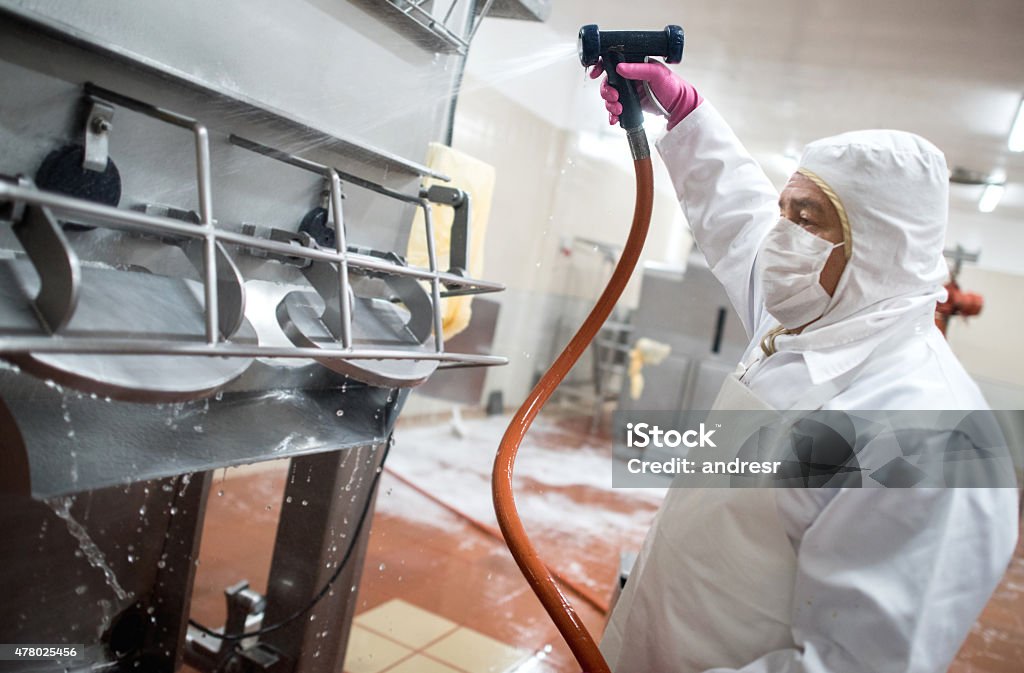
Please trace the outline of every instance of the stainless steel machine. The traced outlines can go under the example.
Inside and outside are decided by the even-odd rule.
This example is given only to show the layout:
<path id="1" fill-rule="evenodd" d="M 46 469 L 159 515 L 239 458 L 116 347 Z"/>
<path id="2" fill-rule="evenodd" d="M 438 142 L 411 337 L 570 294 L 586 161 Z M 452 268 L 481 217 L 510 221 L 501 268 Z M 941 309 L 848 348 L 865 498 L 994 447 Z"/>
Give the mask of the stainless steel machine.
<path id="1" fill-rule="evenodd" d="M 448 138 L 454 98 L 472 31 L 492 3 L 508 14 L 542 19 L 547 3 L 398 0 L 248 0 L 156 2 L 5 0 L 0 3 L 0 542 L 0 643 L 78 643 L 85 647 L 71 660 L 0 662 L 0 669 L 32 671 L 177 671 L 184 662 L 205 671 L 340 671 L 344 654 L 367 537 L 376 481 L 394 423 L 409 390 L 440 368 L 501 364 L 499 356 L 450 352 L 441 338 L 439 302 L 446 296 L 499 291 L 501 285 L 467 276 L 467 219 L 473 196 L 443 184 L 447 178 L 418 163 L 429 142 Z M 189 603 L 212 470 L 280 457 L 292 459 L 266 596 L 240 583 L 228 589 L 228 623 L 206 631 L 189 624 Z M 430 242 L 433 206 L 456 209 L 449 268 L 439 268 L 432 248 L 429 269 L 410 266 L 403 258 L 414 213 L 422 208 Z"/>
<path id="2" fill-rule="evenodd" d="M 624 384 L 619 398 L 618 411 L 625 414 L 655 411 L 671 411 L 683 414 L 689 411 L 710 409 L 723 380 L 735 367 L 748 343 L 744 329 L 721 285 L 714 277 L 701 254 L 695 251 L 689 258 L 685 270 L 649 262 L 644 268 L 639 303 L 632 316 L 633 338 L 647 338 L 668 345 L 672 349 L 663 363 L 643 369 L 645 383 L 640 399 L 632 399 L 628 380 Z"/>

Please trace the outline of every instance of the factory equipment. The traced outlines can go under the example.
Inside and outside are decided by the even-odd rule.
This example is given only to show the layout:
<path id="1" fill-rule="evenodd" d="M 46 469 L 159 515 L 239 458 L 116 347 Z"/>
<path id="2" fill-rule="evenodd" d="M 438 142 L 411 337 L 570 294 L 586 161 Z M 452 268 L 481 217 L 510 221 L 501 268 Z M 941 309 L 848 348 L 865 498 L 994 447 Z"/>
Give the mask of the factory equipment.
<path id="1" fill-rule="evenodd" d="M 601 426 L 605 404 L 618 398 L 618 390 L 625 375 L 629 349 L 628 343 L 631 330 L 629 310 L 617 305 L 602 326 L 599 334 L 587 349 L 582 366 L 575 366 L 559 386 L 554 397 L 558 401 L 574 402 L 585 407 L 592 417 L 591 432 L 597 432 Z M 593 267 L 597 261 L 600 279 L 610 275 L 622 251 L 622 246 L 579 236 L 562 239 L 559 246 L 560 258 L 566 261 L 564 289 L 560 298 L 551 340 L 551 361 L 572 335 L 576 324 L 582 321 L 596 297 L 587 296 L 594 284 Z M 539 379 L 543 372 L 538 369 L 535 376 Z"/>
<path id="2" fill-rule="evenodd" d="M 205 671 L 337 671 L 343 660 L 369 528 L 377 476 L 406 393 L 440 368 L 501 364 L 503 358 L 446 349 L 438 306 L 443 297 L 500 291 L 500 284 L 468 277 L 468 232 L 452 231 L 451 268 L 439 268 L 431 229 L 433 208 L 468 209 L 473 195 L 443 183 L 447 177 L 415 160 L 449 132 L 465 49 L 441 49 L 403 30 L 395 5 L 444 14 L 446 30 L 467 41 L 484 9 L 472 2 L 257 2 L 83 3 L 7 0 L 0 4 L 0 530 L 0 573 L 5 609 L 0 612 L 0 642 L 83 644 L 74 658 L 10 664 L 23 671 L 178 670 L 184 662 Z M 240 582 L 227 589 L 227 625 L 189 624 L 189 604 L 211 475 L 216 468 L 279 458 L 291 459 L 266 596 Z M 430 264 L 412 267 L 403 256 L 415 210 L 423 211 Z"/>
<path id="3" fill-rule="evenodd" d="M 674 411 L 680 424 L 688 410 L 709 410 L 721 385 L 741 357 L 748 343 L 746 333 L 724 290 L 708 267 L 703 255 L 696 251 L 688 257 L 685 269 L 650 262 L 644 266 L 639 301 L 633 315 L 633 335 L 637 341 L 648 339 L 670 346 L 668 356 L 656 366 L 643 368 L 645 384 L 638 398 L 632 395 L 628 385 L 623 385 L 616 410 L 628 417 L 632 411 L 639 415 L 655 410 Z"/>

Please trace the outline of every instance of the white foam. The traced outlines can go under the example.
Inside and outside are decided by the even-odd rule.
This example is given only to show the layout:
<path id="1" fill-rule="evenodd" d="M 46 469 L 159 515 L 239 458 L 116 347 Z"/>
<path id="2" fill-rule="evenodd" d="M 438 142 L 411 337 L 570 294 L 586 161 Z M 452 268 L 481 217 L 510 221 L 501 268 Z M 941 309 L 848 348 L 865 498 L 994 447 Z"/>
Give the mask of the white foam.
<path id="1" fill-rule="evenodd" d="M 640 540 L 651 522 L 656 506 L 664 496 L 665 489 L 611 489 L 612 462 L 610 446 L 584 446 L 577 448 L 549 448 L 559 435 L 575 447 L 581 438 L 544 419 L 538 419 L 524 441 L 516 460 L 516 503 L 527 529 L 563 537 L 583 547 L 596 538 Z M 398 428 L 395 433 L 395 445 L 388 459 L 389 467 L 452 506 L 486 524 L 496 525 L 491 496 L 491 470 L 497 446 L 508 422 L 507 416 L 463 421 L 464 437 L 455 437 L 446 426 Z M 382 493 L 378 501 L 378 511 L 424 525 L 445 528 L 451 525 L 455 515 L 424 505 L 422 496 L 397 497 Z M 566 491 L 571 487 L 584 487 L 613 493 L 623 505 L 618 511 L 579 501 Z M 538 443 L 537 435 L 544 435 L 543 446 Z"/>

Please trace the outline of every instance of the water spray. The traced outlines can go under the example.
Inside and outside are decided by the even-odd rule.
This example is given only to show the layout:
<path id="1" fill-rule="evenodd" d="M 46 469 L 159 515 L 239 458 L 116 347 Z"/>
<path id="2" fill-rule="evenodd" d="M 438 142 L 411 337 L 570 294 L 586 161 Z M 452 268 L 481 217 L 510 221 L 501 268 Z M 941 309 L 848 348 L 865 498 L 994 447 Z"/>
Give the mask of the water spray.
<path id="1" fill-rule="evenodd" d="M 616 88 L 623 108 L 619 118 L 620 125 L 626 132 L 636 172 L 636 195 L 632 224 L 624 249 L 608 283 L 591 312 L 565 348 L 529 394 L 512 419 L 499 445 L 492 476 L 492 495 L 500 529 L 520 569 L 585 673 L 611 673 L 597 645 L 529 540 L 515 506 L 512 484 L 515 458 L 524 436 L 538 413 L 597 334 L 618 301 L 639 259 L 649 229 L 653 200 L 653 173 L 648 142 L 643 126 L 643 114 L 634 82 L 616 73 L 616 65 L 623 62 L 643 62 L 654 55 L 672 63 L 681 62 L 684 41 L 682 28 L 670 24 L 662 31 L 600 31 L 595 24 L 582 26 L 579 35 L 578 50 L 581 63 L 585 68 L 603 62 L 610 84 Z M 656 99 L 648 89 L 647 96 L 656 103 Z"/>

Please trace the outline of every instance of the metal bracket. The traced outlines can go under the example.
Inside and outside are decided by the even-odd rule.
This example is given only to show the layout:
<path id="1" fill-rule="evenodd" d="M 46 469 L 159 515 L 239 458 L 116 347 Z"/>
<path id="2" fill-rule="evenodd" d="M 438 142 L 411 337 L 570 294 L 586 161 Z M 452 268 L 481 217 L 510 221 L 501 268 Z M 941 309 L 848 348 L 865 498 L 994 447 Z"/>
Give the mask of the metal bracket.
<path id="1" fill-rule="evenodd" d="M 255 647 L 247 646 L 255 642 L 256 637 L 245 639 L 239 642 L 239 649 L 220 640 L 211 641 L 203 633 L 189 625 L 186 641 L 185 659 L 190 665 L 204 671 L 223 670 L 227 659 L 236 655 L 259 665 L 255 668 L 245 670 L 272 670 L 280 659 L 256 645 Z M 233 634 L 244 633 L 262 624 L 267 602 L 264 596 L 251 589 L 248 581 L 242 580 L 224 590 L 227 608 L 227 617 L 224 628 L 219 632 Z M 242 657 L 242 653 L 252 651 L 254 656 Z"/>
<path id="2" fill-rule="evenodd" d="M 83 168 L 90 171 L 101 172 L 106 171 L 109 155 L 109 134 L 115 109 L 112 105 L 98 99 L 89 97 L 91 103 L 85 127 L 84 153 Z"/>
<path id="3" fill-rule="evenodd" d="M 252 224 L 242 224 L 242 233 L 247 236 L 266 239 L 299 247 L 312 247 L 313 241 L 310 235 L 304 232 L 296 232 L 270 227 L 265 227 Z M 302 269 L 309 267 L 314 260 L 306 257 L 285 255 L 252 247 L 243 248 L 247 253 L 257 257 L 272 260 Z"/>
<path id="4" fill-rule="evenodd" d="M 304 276 L 324 301 L 326 307 L 320 318 L 336 339 L 341 340 L 343 332 L 343 323 L 341 314 L 340 287 L 338 280 L 338 269 L 334 264 L 326 263 L 312 263 L 302 269 Z M 354 294 L 351 285 L 347 285 L 349 296 L 349 307 L 354 305 Z"/>
<path id="5" fill-rule="evenodd" d="M 27 204 L 23 209 L 15 206 L 13 210 L 20 210 L 23 215 L 13 224 L 12 229 L 31 261 L 40 279 L 40 291 L 33 301 L 33 306 L 44 327 L 52 334 L 64 328 L 70 321 L 77 305 L 81 280 L 81 272 L 79 259 L 69 243 L 56 219 L 47 207 Z"/>
<path id="6" fill-rule="evenodd" d="M 224 590 L 227 606 L 227 619 L 225 629 L 225 633 L 243 633 L 249 626 L 251 617 L 261 617 L 266 607 L 266 600 L 262 595 L 251 589 L 248 581 L 242 580 Z"/>
<path id="7" fill-rule="evenodd" d="M 421 191 L 421 196 L 436 204 L 449 206 L 453 208 L 454 214 L 450 238 L 449 261 L 449 268 L 448 273 L 460 276 L 468 276 L 468 270 L 470 246 L 470 237 L 469 224 L 471 217 L 471 202 L 469 194 L 459 189 L 436 185 Z"/>
<path id="8" fill-rule="evenodd" d="M 274 253 L 263 253 L 256 255 L 298 267 L 325 303 L 326 308 L 321 318 L 325 325 L 337 339 L 342 339 L 342 321 L 339 296 L 338 269 L 334 263 L 316 263 L 311 259 L 297 256 L 293 257 Z M 432 307 L 428 296 L 415 278 L 375 271 L 351 270 L 350 274 L 381 279 L 394 294 L 389 300 L 397 299 L 410 311 L 410 318 L 405 327 L 418 343 L 425 343 L 430 336 Z M 319 245 L 306 232 L 294 232 L 273 228 L 262 228 L 247 223 L 243 228 L 243 233 L 252 236 L 260 236 L 301 247 L 319 249 Z M 406 261 L 394 252 L 387 252 L 356 246 L 348 246 L 347 252 L 374 257 L 404 266 Z M 354 292 L 349 284 L 349 306 L 354 305 Z"/>
<path id="9" fill-rule="evenodd" d="M 223 338 L 228 339 L 235 335 L 243 323 L 246 300 L 243 277 L 223 245 L 218 241 L 215 245 L 216 255 L 216 270 L 219 305 L 218 326 Z M 186 256 L 197 270 L 202 273 L 205 265 L 204 256 L 204 241 L 200 239 L 188 239 L 179 243 Z"/>
<path id="10" fill-rule="evenodd" d="M 363 246 L 348 246 L 347 251 L 351 253 L 374 257 L 391 263 L 400 266 L 407 266 L 407 261 L 404 257 L 393 251 L 383 251 Z M 383 271 L 378 271 L 357 269 L 352 272 L 372 278 L 386 278 L 394 275 Z"/>
<path id="11" fill-rule="evenodd" d="M 24 201 L 13 199 L 0 200 L 0 222 L 12 224 L 22 219 L 24 215 L 25 207 Z M 26 188 L 31 188 L 34 186 L 31 180 L 20 175 L 14 177 L 2 175 L 0 181 Z"/>
<path id="12" fill-rule="evenodd" d="M 220 332 L 225 339 L 230 339 L 240 328 L 244 319 L 245 301 L 244 278 L 222 244 L 218 241 L 215 246 L 216 251 L 217 289 L 220 307 L 218 316 Z M 202 276 L 204 269 L 204 240 L 199 238 L 161 237 L 160 240 L 180 247 L 193 266 Z M 199 215 L 195 212 L 164 205 L 148 203 L 140 205 L 137 210 L 151 216 L 175 219 L 199 225 L 200 221 Z"/>
<path id="13" fill-rule="evenodd" d="M 395 295 L 387 299 L 397 298 L 409 310 L 410 316 L 405 327 L 418 343 L 425 343 L 430 336 L 433 310 L 428 296 L 417 280 L 408 277 L 386 274 L 373 274 L 373 277 L 379 277 Z M 341 329 L 342 323 L 340 311 L 338 271 L 334 264 L 322 263 L 313 263 L 302 270 L 306 278 L 325 302 L 326 307 L 321 319 L 336 338 L 341 339 Z M 349 285 L 350 300 L 349 305 L 354 305 L 354 293 L 351 285 Z"/>

